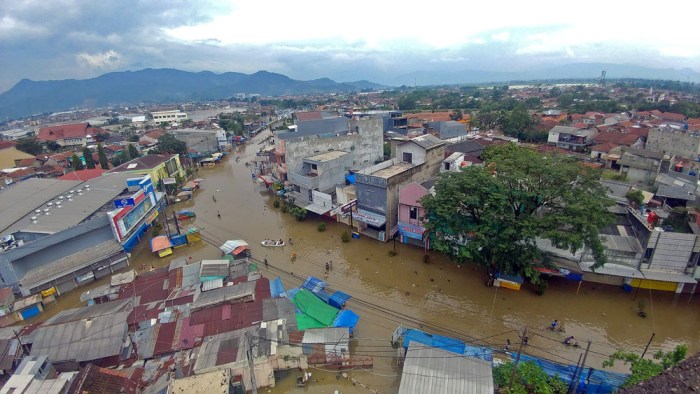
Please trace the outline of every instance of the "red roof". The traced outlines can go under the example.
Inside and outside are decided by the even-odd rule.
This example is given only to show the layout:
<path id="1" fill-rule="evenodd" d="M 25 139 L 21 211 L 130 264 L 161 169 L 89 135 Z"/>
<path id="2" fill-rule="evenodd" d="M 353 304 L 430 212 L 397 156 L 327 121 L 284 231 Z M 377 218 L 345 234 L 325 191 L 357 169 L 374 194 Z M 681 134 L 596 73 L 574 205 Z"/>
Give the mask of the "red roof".
<path id="1" fill-rule="evenodd" d="M 143 373 L 143 368 L 132 368 L 119 370 L 115 370 L 107 368 L 102 368 L 93 364 L 89 364 L 80 371 L 71 384 L 68 393 L 72 394 L 95 393 L 123 393 L 128 394 L 137 392 L 138 386 L 137 382 L 141 380 Z"/>
<path id="2" fill-rule="evenodd" d="M 12 141 L 0 141 L 0 150 L 1 150 L 16 146 L 16 142 Z"/>
<path id="3" fill-rule="evenodd" d="M 613 143 L 607 142 L 603 143 L 592 146 L 590 149 L 592 151 L 602 152 L 607 153 L 611 150 L 619 146 Z"/>
<path id="4" fill-rule="evenodd" d="M 40 129 L 37 138 L 40 141 L 55 141 L 66 138 L 83 138 L 90 134 L 89 129 L 91 129 L 89 123 L 79 123 L 77 124 L 69 124 L 45 127 Z"/>
<path id="5" fill-rule="evenodd" d="M 399 188 L 399 203 L 404 205 L 422 207 L 422 206 L 419 200 L 429 192 L 426 189 L 417 183 L 411 183 L 407 185 Z"/>
<path id="6" fill-rule="evenodd" d="M 58 179 L 63 180 L 81 181 L 85 181 L 99 177 L 103 174 L 106 170 L 96 168 L 94 169 L 88 169 L 73 171 L 59 177 Z"/>
<path id="7" fill-rule="evenodd" d="M 641 138 L 639 135 L 631 133 L 620 132 L 614 131 L 605 131 L 598 134 L 594 139 L 596 144 L 611 143 L 619 145 L 630 146 L 636 142 Z"/>
<path id="8" fill-rule="evenodd" d="M 17 167 L 24 167 L 31 166 L 38 160 L 34 157 L 30 158 L 21 159 L 18 164 Z"/>
<path id="9" fill-rule="evenodd" d="M 320 111 L 309 111 L 305 112 L 298 112 L 297 111 L 296 116 L 299 121 L 322 120 L 322 116 Z"/>
<path id="10" fill-rule="evenodd" d="M 449 111 L 445 112 L 430 112 L 424 113 L 404 114 L 408 120 L 420 120 L 424 122 L 431 122 L 448 121 L 452 120 L 451 116 L 454 112 Z"/>

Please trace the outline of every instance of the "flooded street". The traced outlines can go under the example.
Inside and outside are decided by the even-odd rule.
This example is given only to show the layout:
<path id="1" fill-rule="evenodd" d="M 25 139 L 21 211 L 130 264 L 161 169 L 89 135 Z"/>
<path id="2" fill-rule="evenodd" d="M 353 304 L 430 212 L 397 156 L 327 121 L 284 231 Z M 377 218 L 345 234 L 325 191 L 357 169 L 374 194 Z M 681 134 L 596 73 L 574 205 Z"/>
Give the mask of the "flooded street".
<path id="1" fill-rule="evenodd" d="M 578 284 L 561 279 L 551 279 L 544 296 L 537 296 L 528 286 L 519 291 L 484 286 L 485 274 L 483 270 L 471 265 L 458 266 L 439 254 L 430 253 L 429 263 L 423 263 L 423 249 L 396 243 L 397 256 L 389 257 L 388 253 L 395 245 L 363 238 L 341 243 L 340 236 L 347 226 L 326 220 L 326 232 L 317 231 L 318 218 L 312 214 L 303 223 L 273 207 L 273 195 L 261 184 L 251 179 L 251 168 L 243 164 L 253 159 L 262 135 L 252 142 L 240 150 L 241 159 L 238 164 L 231 156 L 215 167 L 200 169 L 198 176 L 204 178 L 194 200 L 175 204 L 168 209 L 192 208 L 198 216 L 189 224 L 201 229 L 204 242 L 194 246 L 176 249 L 174 255 L 161 259 L 154 256 L 145 240 L 132 254 L 131 267 L 138 268 L 142 263 L 159 267 L 169 264 L 172 257 L 191 257 L 195 260 L 219 258 L 218 246 L 228 239 L 243 239 L 250 243 L 255 258 L 269 260 L 270 268 L 259 267 L 270 278 L 280 276 L 286 287 L 298 287 L 307 275 L 324 278 L 325 262 L 332 261 L 333 268 L 327 280 L 332 290 L 341 290 L 353 296 L 347 306 L 361 316 L 351 346 L 356 355 L 374 355 L 374 369 L 350 371 L 351 376 L 367 387 L 336 379 L 336 373 L 310 369 L 314 381 L 305 388 L 296 388 L 294 384 L 295 372 L 288 373 L 271 392 L 297 392 L 332 393 L 336 388 L 342 393 L 397 392 L 401 370 L 391 364 L 395 353 L 389 342 L 393 330 L 400 324 L 462 339 L 468 342 L 502 348 L 507 339 L 518 343 L 518 330 L 528 326 L 530 341 L 524 352 L 575 365 L 582 349 L 568 348 L 560 342 L 567 335 L 574 335 L 585 349 L 585 340 L 593 341 L 586 364 L 597 368 L 617 347 L 641 353 L 652 333 L 656 334 L 650 350 L 670 349 L 679 343 L 688 343 L 691 354 L 700 350 L 700 297 L 645 290 L 625 294 L 621 288 L 583 282 L 577 295 Z M 80 305 L 79 295 L 89 287 L 83 287 L 63 297 L 45 313 L 39 316 L 42 320 L 59 310 Z M 295 244 L 279 248 L 263 248 L 259 242 L 266 238 L 287 240 L 291 236 Z M 566 326 L 566 335 L 545 329 L 554 318 Z M 637 316 L 639 302 L 643 302 L 647 318 Z M 291 253 L 296 253 L 298 259 L 291 261 Z M 107 277 L 93 285 L 106 283 Z"/>

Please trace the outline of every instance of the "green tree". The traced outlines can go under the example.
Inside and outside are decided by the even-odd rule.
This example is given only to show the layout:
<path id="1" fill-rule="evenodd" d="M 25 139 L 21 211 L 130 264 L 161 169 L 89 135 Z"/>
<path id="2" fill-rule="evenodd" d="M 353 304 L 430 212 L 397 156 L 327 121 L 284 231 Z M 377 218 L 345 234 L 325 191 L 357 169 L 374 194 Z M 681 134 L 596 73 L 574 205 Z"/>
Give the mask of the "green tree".
<path id="1" fill-rule="evenodd" d="M 456 121 L 462 120 L 463 118 L 463 112 L 459 109 L 457 109 L 451 114 L 450 115 L 451 120 Z"/>
<path id="2" fill-rule="evenodd" d="M 87 147 L 84 147 L 82 152 L 84 160 L 85 160 L 85 165 L 87 169 L 93 169 L 96 167 L 95 163 L 93 159 L 93 153 L 91 149 Z"/>
<path id="3" fill-rule="evenodd" d="M 387 159 L 391 158 L 391 147 L 390 143 L 386 143 L 386 141 L 383 145 L 383 156 L 384 160 L 389 160 Z"/>
<path id="4" fill-rule="evenodd" d="M 494 384 L 506 393 L 519 394 L 528 394 L 532 393 L 543 394 L 563 394 L 567 392 L 568 388 L 567 384 L 557 376 L 553 377 L 548 376 L 541 367 L 531 361 L 518 363 L 513 381 L 512 389 L 508 391 L 514 365 L 512 361 L 498 365 L 493 368 L 493 376 Z"/>
<path id="5" fill-rule="evenodd" d="M 99 163 L 101 168 L 105 170 L 109 170 L 109 162 L 107 158 L 106 154 L 102 145 L 98 143 L 97 148 Z"/>
<path id="6" fill-rule="evenodd" d="M 78 170 L 83 170 L 84 168 L 83 164 L 81 160 L 78 156 L 78 155 L 74 153 L 71 158 L 71 162 L 73 170 L 77 171 Z"/>
<path id="7" fill-rule="evenodd" d="M 531 118 L 523 106 L 518 106 L 509 113 L 504 122 L 503 127 L 503 131 L 507 136 L 516 137 L 520 139 L 527 139 L 524 137 L 530 133 L 528 133 L 533 123 Z"/>
<path id="8" fill-rule="evenodd" d="M 34 137 L 24 137 L 19 139 L 18 138 L 16 145 L 16 149 L 29 154 L 33 155 L 37 155 L 42 153 L 43 149 L 41 143 Z"/>
<path id="9" fill-rule="evenodd" d="M 165 153 L 185 155 L 187 154 L 188 150 L 186 143 L 183 141 L 179 140 L 172 135 L 166 133 L 159 137 L 158 142 L 155 149 L 151 150 L 152 153 Z"/>
<path id="10" fill-rule="evenodd" d="M 622 386 L 629 387 L 658 375 L 665 370 L 679 363 L 685 358 L 688 348 L 684 343 L 676 346 L 674 350 L 667 352 L 659 351 L 653 355 L 653 359 L 644 359 L 634 353 L 619 350 L 612 354 L 609 359 L 603 362 L 603 367 L 610 367 L 614 366 L 615 361 L 622 361 L 626 364 L 630 365 L 631 374 Z"/>
<path id="11" fill-rule="evenodd" d="M 606 209 L 612 204 L 599 181 L 599 171 L 580 165 L 575 158 L 554 154 L 542 155 L 533 150 L 512 144 L 487 147 L 481 156 L 488 165 L 484 167 L 471 166 L 460 172 L 448 172 L 440 174 L 435 186 L 435 194 L 424 197 L 422 203 L 427 211 L 427 229 L 434 238 L 430 245 L 460 261 L 473 261 L 486 266 L 493 271 L 522 275 L 537 283 L 539 279 L 535 266 L 541 265 L 543 253 L 536 243 L 537 237 L 550 240 L 554 246 L 574 252 L 585 247 L 590 249 L 598 267 L 606 262 L 603 246 L 597 230 L 611 222 L 612 216 Z"/>
<path id="12" fill-rule="evenodd" d="M 630 189 L 625 196 L 628 200 L 629 202 L 634 203 L 638 206 L 643 202 L 644 198 L 642 191 L 638 189 Z"/>
<path id="13" fill-rule="evenodd" d="M 136 158 L 140 156 L 139 152 L 133 144 L 129 144 L 128 147 L 129 156 L 132 158 Z"/>

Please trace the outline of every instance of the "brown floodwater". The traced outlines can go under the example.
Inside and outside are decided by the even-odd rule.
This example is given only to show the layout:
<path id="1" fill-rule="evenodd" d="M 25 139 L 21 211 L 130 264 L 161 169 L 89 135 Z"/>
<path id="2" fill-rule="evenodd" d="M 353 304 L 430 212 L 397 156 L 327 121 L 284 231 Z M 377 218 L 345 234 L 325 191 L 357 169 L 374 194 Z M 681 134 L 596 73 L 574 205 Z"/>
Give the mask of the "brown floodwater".
<path id="1" fill-rule="evenodd" d="M 700 350 L 700 297 L 642 290 L 625 294 L 621 288 L 590 283 L 579 284 L 564 280 L 551 280 L 544 296 L 538 296 L 526 285 L 519 291 L 484 286 L 484 269 L 471 265 L 458 265 L 441 255 L 429 252 L 429 263 L 423 263 L 423 249 L 400 244 L 382 243 L 365 237 L 342 244 L 340 236 L 347 226 L 312 216 L 300 223 L 273 207 L 273 195 L 261 184 L 251 179 L 251 168 L 245 165 L 260 147 L 261 135 L 217 166 L 200 169 L 198 176 L 205 179 L 192 201 L 177 203 L 168 209 L 191 208 L 198 216 L 188 224 L 201 228 L 205 243 L 176 249 L 173 257 L 191 257 L 195 260 L 219 258 L 218 246 L 228 239 L 244 239 L 252 246 L 254 258 L 269 258 L 270 268 L 259 267 L 270 278 L 280 276 L 286 287 L 299 287 L 302 277 L 313 275 L 323 279 L 326 261 L 332 261 L 333 268 L 327 280 L 332 290 L 341 290 L 355 297 L 347 305 L 361 316 L 351 344 L 353 353 L 374 356 L 374 369 L 349 371 L 356 384 L 336 376 L 336 372 L 311 368 L 312 380 L 304 389 L 295 387 L 296 372 L 280 374 L 274 392 L 344 393 L 397 392 L 401 370 L 394 365 L 395 350 L 389 344 L 392 332 L 400 324 L 462 339 L 470 343 L 503 347 L 507 339 L 518 343 L 518 331 L 527 326 L 530 340 L 525 353 L 575 365 L 583 349 L 570 348 L 560 343 L 565 336 L 573 334 L 584 347 L 587 340 L 593 341 L 586 365 L 600 368 L 603 360 L 618 348 L 641 353 L 652 333 L 656 334 L 649 351 L 669 350 L 679 343 L 689 344 L 691 354 Z M 159 259 L 150 252 L 148 242 L 144 241 L 132 254 L 132 266 L 138 268 L 141 264 L 163 266 L 169 264 L 171 257 Z M 79 295 L 89 287 L 83 287 L 64 296 L 39 317 L 43 320 L 60 310 L 80 305 Z M 287 240 L 291 236 L 295 244 L 279 248 L 263 248 L 259 242 L 266 238 Z M 545 329 L 554 318 L 565 324 L 566 334 Z M 327 231 L 319 232 L 316 225 L 321 221 L 326 221 Z M 638 316 L 640 301 L 647 314 L 646 319 Z M 391 258 L 387 253 L 395 247 L 397 254 Z M 234 161 L 235 154 L 241 154 L 240 162 Z M 291 260 L 291 253 L 297 253 L 296 261 Z M 107 278 L 90 286 L 106 283 Z M 626 371 L 619 364 L 615 370 Z"/>

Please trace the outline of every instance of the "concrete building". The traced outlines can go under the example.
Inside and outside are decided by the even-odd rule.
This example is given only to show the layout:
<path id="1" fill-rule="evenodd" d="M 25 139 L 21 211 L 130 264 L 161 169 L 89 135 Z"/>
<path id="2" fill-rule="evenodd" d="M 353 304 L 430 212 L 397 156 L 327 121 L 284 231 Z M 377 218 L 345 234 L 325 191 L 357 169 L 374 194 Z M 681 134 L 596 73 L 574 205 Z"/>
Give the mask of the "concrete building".
<path id="1" fill-rule="evenodd" d="M 667 128 L 654 128 L 649 130 L 649 133 L 646 145 L 647 149 L 664 153 L 694 160 L 697 159 L 700 152 L 700 134 L 681 129 Z"/>
<path id="2" fill-rule="evenodd" d="M 418 246 L 429 249 L 429 238 L 425 232 L 425 227 L 423 221 L 425 214 L 424 208 L 422 206 L 420 200 L 429 193 L 434 184 L 435 179 L 431 179 L 421 183 L 414 182 L 403 186 L 399 188 L 398 228 L 398 232 L 401 242 Z"/>
<path id="3" fill-rule="evenodd" d="M 467 129 L 465 125 L 459 122 L 455 121 L 445 121 L 443 122 L 429 122 L 428 125 L 429 132 L 433 132 L 442 140 L 446 140 L 459 139 L 467 136 Z"/>
<path id="4" fill-rule="evenodd" d="M 0 140 L 7 141 L 13 141 L 17 140 L 21 138 L 30 137 L 35 135 L 35 132 L 31 129 L 11 129 L 13 130 L 8 130 L 0 132 Z"/>
<path id="5" fill-rule="evenodd" d="M 549 132 L 548 139 L 548 145 L 552 145 L 562 149 L 580 152 L 585 150 L 589 146 L 593 145 L 595 136 L 597 135 L 597 129 L 593 128 L 587 129 L 580 129 L 576 127 L 562 126 L 554 126 Z"/>
<path id="6" fill-rule="evenodd" d="M 127 173 L 134 177 L 146 175 L 150 175 L 153 183 L 157 185 L 161 179 L 166 178 L 184 177 L 185 173 L 180 161 L 179 155 L 163 154 L 149 154 L 130 161 L 112 169 L 109 173 Z"/>
<path id="7" fill-rule="evenodd" d="M 0 194 L 9 204 L 7 210 L 0 215 L 0 234 L 11 234 L 16 241 L 16 247 L 0 253 L 0 282 L 25 296 L 53 288 L 62 293 L 110 274 L 128 265 L 127 252 L 142 238 L 144 233 L 157 216 L 159 202 L 163 201 L 163 193 L 156 194 L 148 178 L 132 178 L 130 174 L 109 174 L 88 181 L 28 180 Z M 114 210 L 116 200 L 131 205 Z"/>
<path id="8" fill-rule="evenodd" d="M 289 172 L 288 177 L 292 189 L 287 196 L 292 198 L 295 205 L 303 207 L 318 214 L 325 214 L 334 208 L 333 197 L 336 185 L 344 184 L 345 176 L 353 167 L 353 155 L 348 152 L 334 150 L 303 158 L 301 171 L 296 172 Z"/>
<path id="9" fill-rule="evenodd" d="M 187 114 L 178 110 L 171 110 L 169 111 L 164 111 L 152 112 L 150 115 L 153 120 L 155 124 L 166 122 L 181 122 L 188 119 Z"/>
<path id="10" fill-rule="evenodd" d="M 660 172 L 667 172 L 670 167 L 670 162 L 672 158 L 660 152 L 648 150 L 630 149 L 622 150 L 622 155 L 615 163 L 619 168 L 620 174 L 626 174 L 627 181 L 642 182 L 653 182 Z"/>
<path id="11" fill-rule="evenodd" d="M 178 139 L 186 143 L 188 148 L 196 157 L 208 155 L 215 152 L 224 151 L 230 149 L 230 143 L 227 142 L 226 133 L 224 130 L 180 129 L 168 131 L 171 133 Z"/>
<path id="12" fill-rule="evenodd" d="M 357 201 L 356 210 L 352 213 L 358 232 L 382 241 L 387 241 L 393 237 L 398 230 L 398 222 L 399 190 L 400 186 L 413 182 L 423 182 L 435 176 L 439 171 L 444 158 L 445 142 L 431 135 L 424 135 L 405 142 L 397 147 L 397 157 L 367 168 L 356 173 L 355 182 Z"/>
<path id="13" fill-rule="evenodd" d="M 294 132 L 275 132 L 275 155 L 276 161 L 273 165 L 273 174 L 281 181 L 287 181 L 289 172 L 300 172 L 302 168 L 304 159 L 331 150 L 349 152 L 352 156 L 352 169 L 361 169 L 374 164 L 383 158 L 383 134 L 382 130 L 383 122 L 381 118 L 373 118 L 357 120 L 350 120 L 346 118 L 335 118 L 330 125 L 318 123 L 324 127 L 312 127 Z M 314 122 L 302 122 L 300 125 Z"/>

